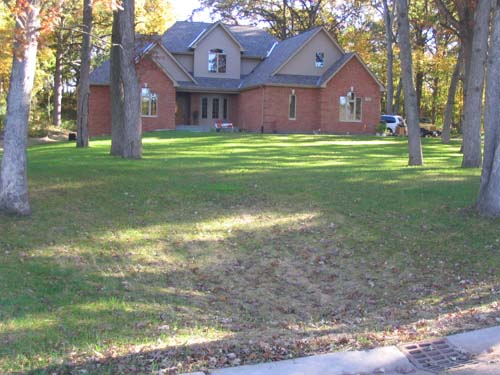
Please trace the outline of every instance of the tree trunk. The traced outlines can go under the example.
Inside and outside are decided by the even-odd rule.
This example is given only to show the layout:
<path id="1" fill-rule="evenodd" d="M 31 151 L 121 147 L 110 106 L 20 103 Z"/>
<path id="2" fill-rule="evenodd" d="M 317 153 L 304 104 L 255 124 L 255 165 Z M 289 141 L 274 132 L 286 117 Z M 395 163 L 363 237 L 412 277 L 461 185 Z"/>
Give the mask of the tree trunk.
<path id="1" fill-rule="evenodd" d="M 393 41 L 392 20 L 392 16 L 388 4 L 388 0 L 383 0 L 384 16 L 385 22 L 386 44 L 387 68 L 386 99 L 386 114 L 393 114 L 394 89 L 393 85 L 393 60 L 394 56 L 393 49 Z"/>
<path id="2" fill-rule="evenodd" d="M 89 85 L 91 50 L 92 14 L 92 9 L 93 7 L 92 0 L 84 0 L 83 21 L 83 30 L 81 56 L 80 75 L 78 90 L 77 109 L 77 147 L 88 147 L 89 143 L 88 123 L 89 103 L 90 90 Z"/>
<path id="3" fill-rule="evenodd" d="M 478 2 L 475 17 L 474 32 L 472 43 L 472 54 L 466 82 L 467 90 L 467 99 L 465 103 L 464 113 L 463 134 L 463 158 L 462 167 L 480 167 L 482 162 L 481 139 L 482 107 L 485 69 L 492 0 L 483 0 Z"/>
<path id="4" fill-rule="evenodd" d="M 401 100 L 402 82 L 401 77 L 398 82 L 398 85 L 396 91 L 394 109 L 393 107 L 394 113 L 395 114 L 399 114 L 400 112 Z"/>
<path id="5" fill-rule="evenodd" d="M 415 79 L 415 84 L 416 98 L 418 113 L 420 117 L 421 111 L 421 105 L 423 88 L 424 72 L 420 71 L 417 71 Z"/>
<path id="6" fill-rule="evenodd" d="M 112 32 L 111 69 L 111 92 L 112 114 L 112 137 L 111 154 L 134 159 L 142 158 L 141 132 L 140 103 L 140 87 L 138 77 L 135 69 L 134 52 L 135 35 L 134 30 L 134 0 L 122 0 L 122 9 L 114 12 Z"/>
<path id="7" fill-rule="evenodd" d="M 9 212 L 24 215 L 28 215 L 31 211 L 29 201 L 27 171 L 27 137 L 31 95 L 36 67 L 36 58 L 38 43 L 38 36 L 40 24 L 38 4 L 38 0 L 26 1 L 18 0 L 16 4 L 23 14 L 19 14 L 15 29 L 14 56 L 11 70 L 9 94 L 7 100 L 7 111 L 5 123 L 4 148 L 0 174 L 0 209 Z"/>
<path id="8" fill-rule="evenodd" d="M 500 82 L 498 78 L 500 75 L 500 66 L 497 61 L 500 61 L 500 0 L 495 0 L 495 9 L 488 61 L 488 66 L 486 88 L 485 121 L 485 141 L 484 160 L 482 172 L 480 190 L 477 204 L 477 208 L 482 215 L 500 217 Z"/>
<path id="9" fill-rule="evenodd" d="M 458 84 L 460 76 L 460 72 L 462 64 L 463 55 L 462 48 L 460 48 L 459 52 L 453 73 L 451 79 L 447 100 L 444 119 L 442 137 L 442 144 L 450 144 L 451 134 L 452 117 L 456 94 Z"/>
<path id="10" fill-rule="evenodd" d="M 57 38 L 57 42 L 55 58 L 54 88 L 54 102 L 53 117 L 52 122 L 54 126 L 60 126 L 61 122 L 62 95 L 62 58 L 63 54 L 62 45 L 60 34 L 58 34 Z"/>
<path id="11" fill-rule="evenodd" d="M 408 127 L 409 159 L 409 165 L 414 166 L 423 165 L 423 158 L 421 146 L 419 123 L 419 117 L 414 83 L 413 78 L 412 58 L 410 40 L 410 34 L 408 14 L 408 5 L 407 0 L 397 0 L 398 20 L 398 28 L 400 36 L 400 40 L 399 44 L 400 48 L 401 72 L 401 76 L 404 94 L 405 110 L 407 119 Z"/>
<path id="12" fill-rule="evenodd" d="M 432 123 L 435 124 L 436 122 L 437 112 L 438 100 L 439 90 L 440 80 L 439 76 L 436 75 L 433 79 L 432 96 L 432 102 L 431 113 Z"/>

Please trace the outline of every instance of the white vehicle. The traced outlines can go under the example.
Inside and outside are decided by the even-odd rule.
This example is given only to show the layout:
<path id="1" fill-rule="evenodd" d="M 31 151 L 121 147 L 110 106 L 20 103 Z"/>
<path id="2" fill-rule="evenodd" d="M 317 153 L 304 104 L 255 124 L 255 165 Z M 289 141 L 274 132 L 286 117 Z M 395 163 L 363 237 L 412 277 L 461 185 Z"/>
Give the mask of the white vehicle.
<path id="1" fill-rule="evenodd" d="M 382 115 L 380 120 L 385 122 L 387 127 L 387 131 L 392 135 L 394 135 L 398 134 L 397 129 L 397 127 L 401 127 L 406 128 L 406 122 L 401 116 L 397 115 Z"/>

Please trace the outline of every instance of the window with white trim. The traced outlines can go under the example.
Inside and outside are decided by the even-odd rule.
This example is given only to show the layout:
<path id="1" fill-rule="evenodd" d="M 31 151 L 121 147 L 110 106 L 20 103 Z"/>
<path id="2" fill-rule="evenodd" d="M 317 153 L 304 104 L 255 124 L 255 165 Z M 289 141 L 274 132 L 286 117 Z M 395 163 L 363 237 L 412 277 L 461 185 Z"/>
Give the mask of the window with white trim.
<path id="1" fill-rule="evenodd" d="M 220 73 L 226 73 L 226 55 L 222 49 L 212 49 L 209 51 L 208 58 L 208 70 L 209 72 Z"/>
<path id="2" fill-rule="evenodd" d="M 339 102 L 340 116 L 340 121 L 347 122 L 354 122 L 361 121 L 362 117 L 362 97 L 356 97 L 355 92 L 350 92 L 345 96 L 341 96 Z"/>
<path id="3" fill-rule="evenodd" d="M 213 98 L 212 101 L 212 119 L 218 119 L 219 117 L 219 98 Z"/>
<path id="4" fill-rule="evenodd" d="M 206 119 L 208 116 L 208 98 L 204 97 L 202 99 L 202 105 L 201 103 L 202 110 L 202 114 L 201 115 L 202 119 Z"/>
<path id="5" fill-rule="evenodd" d="M 147 87 L 141 88 L 141 115 L 145 117 L 152 117 L 157 116 L 157 106 L 158 98 L 157 94 Z"/>
<path id="6" fill-rule="evenodd" d="M 296 96 L 294 91 L 293 89 L 292 93 L 289 98 L 289 119 L 291 120 L 295 120 L 296 118 Z"/>
<path id="7" fill-rule="evenodd" d="M 223 100 L 223 119 L 226 120 L 227 120 L 228 116 L 228 100 L 229 99 L 225 98 Z"/>

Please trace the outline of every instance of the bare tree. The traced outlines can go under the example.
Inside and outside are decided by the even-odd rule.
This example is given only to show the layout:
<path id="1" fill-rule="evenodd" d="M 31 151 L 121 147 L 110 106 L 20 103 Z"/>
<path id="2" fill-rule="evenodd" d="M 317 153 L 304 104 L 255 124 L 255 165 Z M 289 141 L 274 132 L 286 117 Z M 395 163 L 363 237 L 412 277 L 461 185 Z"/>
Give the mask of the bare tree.
<path id="1" fill-rule="evenodd" d="M 112 114 L 112 137 L 111 154 L 123 157 L 136 159 L 141 158 L 142 154 L 140 108 L 140 85 L 135 67 L 134 54 L 135 35 L 134 28 L 134 0 L 123 0 L 121 8 L 114 11 L 112 33 L 111 68 L 111 92 Z"/>
<path id="2" fill-rule="evenodd" d="M 5 211 L 23 215 L 28 215 L 31 211 L 29 202 L 27 172 L 27 139 L 30 104 L 36 66 L 36 57 L 38 45 L 38 36 L 40 27 L 39 6 L 38 0 L 31 0 L 25 1 L 19 0 L 15 3 L 17 8 L 13 60 L 11 71 L 9 92 L 7 100 L 7 111 L 5 124 L 4 151 L 2 159 L 0 175 L 0 209 Z"/>
<path id="3" fill-rule="evenodd" d="M 90 85 L 89 75 L 90 75 L 91 46 L 92 42 L 91 38 L 92 26 L 92 9 L 93 7 L 92 0 L 83 0 L 83 29 L 81 55 L 80 75 L 78 91 L 77 108 L 77 147 L 88 147 L 89 141 L 88 124 Z"/>
<path id="4" fill-rule="evenodd" d="M 472 48 L 473 52 L 471 57 L 469 71 L 466 77 L 467 95 L 467 99 L 464 105 L 463 142 L 463 156 L 462 167 L 480 167 L 482 162 L 481 141 L 481 126 L 483 103 L 483 99 L 485 68 L 491 12 L 492 0 L 482 0 L 478 2 L 476 10 L 472 44 Z"/>
<path id="5" fill-rule="evenodd" d="M 498 78 L 500 75 L 500 66 L 497 61 L 500 61 L 500 0 L 495 0 L 495 8 L 487 67 L 485 117 L 485 140 L 484 159 L 481 180 L 480 190 L 477 204 L 477 208 L 481 214 L 491 216 L 500 217 L 500 82 Z"/>
<path id="6" fill-rule="evenodd" d="M 413 76 L 412 54 L 410 42 L 410 33 L 408 13 L 408 0 L 397 0 L 397 15 L 399 38 L 401 69 L 401 76 L 403 89 L 405 100 L 405 110 L 407 118 L 408 126 L 409 160 L 409 166 L 415 166 L 423 165 L 423 158 L 421 146 L 419 122 L 419 113 Z"/>

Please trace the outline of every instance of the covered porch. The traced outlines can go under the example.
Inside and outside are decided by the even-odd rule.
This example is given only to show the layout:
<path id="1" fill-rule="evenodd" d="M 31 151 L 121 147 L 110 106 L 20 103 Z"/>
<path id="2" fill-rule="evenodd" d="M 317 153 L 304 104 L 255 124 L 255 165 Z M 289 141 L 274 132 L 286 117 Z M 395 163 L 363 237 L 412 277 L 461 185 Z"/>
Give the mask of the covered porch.
<path id="1" fill-rule="evenodd" d="M 176 130 L 183 130 L 203 132 L 207 132 L 214 129 L 214 124 L 219 122 L 226 123 L 232 123 L 237 127 L 237 116 L 238 94 L 206 92 L 194 92 L 176 91 L 176 103 L 175 122 Z"/>

